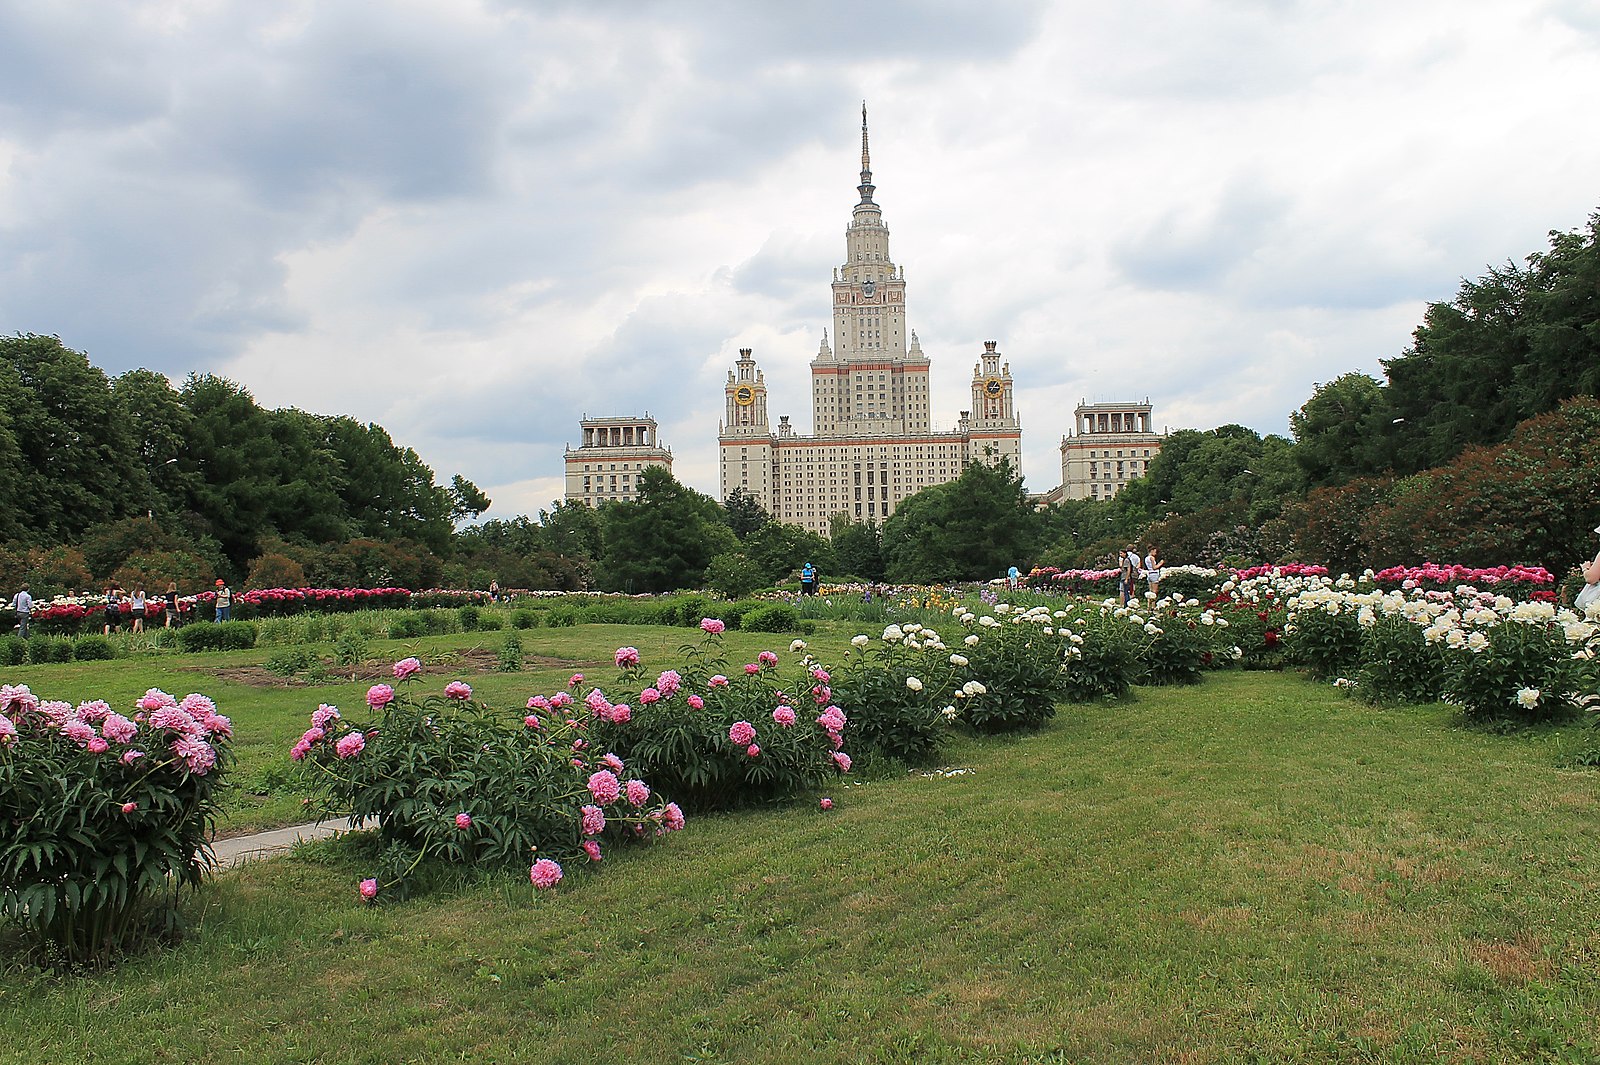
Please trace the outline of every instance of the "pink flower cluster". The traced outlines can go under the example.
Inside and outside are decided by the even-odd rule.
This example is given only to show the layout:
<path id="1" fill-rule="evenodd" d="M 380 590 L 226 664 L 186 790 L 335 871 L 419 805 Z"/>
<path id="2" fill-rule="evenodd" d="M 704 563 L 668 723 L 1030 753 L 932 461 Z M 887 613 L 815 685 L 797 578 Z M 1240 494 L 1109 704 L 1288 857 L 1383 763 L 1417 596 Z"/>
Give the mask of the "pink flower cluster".
<path id="1" fill-rule="evenodd" d="M 192 776 L 206 776 L 217 765 L 216 741 L 232 737 L 231 721 L 216 712 L 216 704 L 203 694 L 192 693 L 180 701 L 163 691 L 151 688 L 135 702 L 138 710 L 132 719 L 113 710 L 104 700 L 88 700 L 76 705 L 60 700 L 40 701 L 27 686 L 0 685 L 0 747 L 10 747 L 21 741 L 24 726 L 32 719 L 33 726 L 65 737 L 90 756 L 110 752 L 114 744 L 124 748 L 114 754 L 122 765 L 131 767 L 146 755 L 132 746 L 144 727 L 151 742 L 165 745 L 170 758 L 153 766 L 179 766 Z"/>
<path id="2" fill-rule="evenodd" d="M 660 674 L 655 685 L 661 696 L 669 699 L 680 690 L 682 682 L 680 674 L 674 670 L 667 670 Z"/>
<path id="3" fill-rule="evenodd" d="M 464 682 L 454 680 L 445 686 L 444 695 L 448 698 L 463 701 L 470 700 L 472 693 L 472 688 Z"/>
<path id="4" fill-rule="evenodd" d="M 530 870 L 530 880 L 535 888 L 544 889 L 551 888 L 563 878 L 563 872 L 560 865 L 556 861 L 541 858 L 534 862 Z"/>
<path id="5" fill-rule="evenodd" d="M 615 655 L 615 663 L 618 668 L 628 668 L 637 667 L 640 663 L 640 653 L 637 648 L 629 646 L 617 648 Z"/>
<path id="6" fill-rule="evenodd" d="M 714 635 L 718 635 L 723 633 L 725 629 L 725 623 L 719 619 L 709 618 L 703 618 L 700 623 L 700 628 L 706 633 Z"/>
<path id="7" fill-rule="evenodd" d="M 1482 568 L 1473 568 L 1457 564 L 1449 565 L 1427 562 L 1417 567 L 1395 566 L 1374 573 L 1374 580 L 1381 586 L 1431 586 L 1437 589 L 1452 588 L 1458 585 L 1491 586 L 1506 582 L 1522 583 L 1547 588 L 1554 584 L 1554 575 L 1546 568 L 1534 566 L 1501 566 Z"/>
<path id="8" fill-rule="evenodd" d="M 415 657 L 408 657 L 393 664 L 393 675 L 397 680 L 404 681 L 421 670 L 421 662 Z"/>
<path id="9" fill-rule="evenodd" d="M 730 728 L 728 733 L 730 741 L 735 745 L 740 746 L 748 745 L 755 739 L 756 733 L 754 727 L 747 721 L 737 721 Z"/>
<path id="10" fill-rule="evenodd" d="M 370 687 L 366 695 L 366 700 L 371 709 L 378 710 L 394 701 L 395 697 L 394 689 L 389 684 L 378 684 Z"/>

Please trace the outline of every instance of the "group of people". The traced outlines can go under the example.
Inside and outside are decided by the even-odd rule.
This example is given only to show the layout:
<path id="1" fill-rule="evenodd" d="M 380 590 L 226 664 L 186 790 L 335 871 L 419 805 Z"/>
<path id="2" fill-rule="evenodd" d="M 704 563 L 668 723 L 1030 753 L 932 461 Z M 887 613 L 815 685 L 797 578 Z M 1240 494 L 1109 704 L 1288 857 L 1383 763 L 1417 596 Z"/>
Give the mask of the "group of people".
<path id="1" fill-rule="evenodd" d="M 103 634 L 108 635 L 122 627 L 123 606 L 126 601 L 132 633 L 143 632 L 151 601 L 143 586 L 136 586 L 130 595 L 117 585 L 110 585 L 105 589 L 103 611 Z M 10 604 L 17 617 L 17 631 L 22 638 L 28 638 L 34 603 L 28 583 L 24 582 Z M 219 623 L 230 619 L 233 594 L 226 581 L 220 578 L 215 581 L 214 620 Z M 170 582 L 164 594 L 164 625 L 172 628 L 179 609 L 179 595 L 176 581 Z"/>
<path id="2" fill-rule="evenodd" d="M 1124 607 L 1139 596 L 1138 581 L 1142 578 L 1147 582 L 1150 595 L 1157 599 L 1164 565 L 1158 546 L 1152 544 L 1142 560 L 1136 544 L 1130 544 L 1120 553 L 1118 566 L 1119 576 L 1119 596 Z"/>

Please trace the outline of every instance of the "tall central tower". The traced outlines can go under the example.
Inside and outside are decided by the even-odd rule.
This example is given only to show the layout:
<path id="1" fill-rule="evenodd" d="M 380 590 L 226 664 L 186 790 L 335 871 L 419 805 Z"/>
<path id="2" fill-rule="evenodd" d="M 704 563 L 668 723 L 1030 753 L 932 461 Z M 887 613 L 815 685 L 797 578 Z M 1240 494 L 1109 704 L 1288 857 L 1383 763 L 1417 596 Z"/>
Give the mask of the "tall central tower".
<path id="1" fill-rule="evenodd" d="M 874 196 L 866 106 L 862 107 L 860 193 L 846 232 L 846 259 L 834 272 L 832 287 L 834 345 L 830 349 L 826 337 L 811 364 L 814 431 L 819 435 L 860 435 L 929 432 L 928 362 L 906 324 L 906 281 L 889 254 L 889 232 Z"/>
<path id="2" fill-rule="evenodd" d="M 931 430 L 929 361 L 907 323 L 905 276 L 890 256 L 889 232 L 874 196 L 866 108 L 863 104 L 858 195 L 846 233 L 845 262 L 833 270 L 831 293 L 833 346 L 826 329 L 811 368 L 814 434 L 797 434 L 783 414 L 774 428 L 768 419 L 766 386 L 751 349 L 743 348 L 724 385 L 724 420 L 718 429 L 723 498 L 738 490 L 750 493 L 777 520 L 827 535 L 836 521 L 879 522 L 891 517 L 904 500 L 929 487 L 953 481 L 971 462 L 1008 462 L 1020 471 L 1020 420 L 1013 402 L 1013 380 L 996 341 L 986 342 L 972 379 L 972 402 L 952 431 Z"/>

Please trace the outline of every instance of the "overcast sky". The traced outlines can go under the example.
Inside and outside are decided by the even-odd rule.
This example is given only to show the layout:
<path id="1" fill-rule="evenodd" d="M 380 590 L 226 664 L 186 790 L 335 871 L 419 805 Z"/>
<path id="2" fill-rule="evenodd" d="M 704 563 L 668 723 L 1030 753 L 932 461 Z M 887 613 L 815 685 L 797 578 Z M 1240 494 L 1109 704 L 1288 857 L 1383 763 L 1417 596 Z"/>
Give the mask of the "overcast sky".
<path id="1" fill-rule="evenodd" d="M 1059 444 L 1076 402 L 1150 397 L 1158 428 L 1209 428 L 1232 421 L 1279 434 L 1316 384 L 1401 353 L 1428 300 L 1451 299 L 1461 279 L 1546 247 L 1547 231 L 1577 229 L 1600 204 L 1600 6 L 1592 0 L 1149 0 L 1131 4 L 1018 0 L 454 2 L 0 2 L 0 332 L 56 334 L 111 375 L 142 365 L 170 376 L 217 372 L 246 386 L 260 403 L 377 421 L 446 479 L 460 472 L 494 497 L 493 517 L 536 512 L 562 493 L 563 451 L 583 416 L 654 414 L 680 479 L 714 496 L 722 382 L 740 347 L 752 347 L 769 383 L 771 412 L 810 432 L 809 362 L 830 319 L 829 285 L 856 197 L 861 100 L 870 106 L 873 173 L 896 261 L 908 277 L 907 318 L 931 360 L 935 428 L 953 428 L 984 340 L 997 340 L 1017 380 L 1027 487 L 1040 492 L 1059 483 Z"/>

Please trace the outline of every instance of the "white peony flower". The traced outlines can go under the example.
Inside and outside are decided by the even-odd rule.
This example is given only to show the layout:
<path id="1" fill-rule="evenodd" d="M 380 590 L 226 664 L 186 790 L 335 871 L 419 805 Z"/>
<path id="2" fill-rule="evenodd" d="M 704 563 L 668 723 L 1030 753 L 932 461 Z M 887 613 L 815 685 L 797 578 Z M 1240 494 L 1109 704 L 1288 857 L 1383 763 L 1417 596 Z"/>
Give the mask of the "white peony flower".
<path id="1" fill-rule="evenodd" d="M 918 678 L 914 676 L 908 676 L 905 681 L 906 688 L 914 692 L 919 692 L 923 690 L 923 682 Z"/>
<path id="2" fill-rule="evenodd" d="M 958 654 L 951 654 L 948 659 L 952 665 L 959 667 L 965 667 L 969 665 L 969 660 L 965 656 Z"/>
<path id="3" fill-rule="evenodd" d="M 869 637 L 864 634 L 859 634 L 852 638 L 851 643 L 854 647 L 861 648 L 866 647 L 870 641 Z"/>
<path id="4" fill-rule="evenodd" d="M 1519 690 L 1516 697 L 1517 703 L 1526 708 L 1532 708 L 1539 704 L 1541 697 L 1540 689 L 1523 687 Z"/>
<path id="5" fill-rule="evenodd" d="M 972 634 L 965 637 L 964 642 L 967 647 L 974 647 L 978 645 L 980 641 L 980 637 L 975 634 Z"/>
<path id="6" fill-rule="evenodd" d="M 790 644 L 790 651 L 796 653 L 804 650 L 807 646 L 804 640 L 796 639 Z"/>
<path id="7" fill-rule="evenodd" d="M 884 629 L 882 636 L 882 640 L 889 643 L 894 643 L 900 641 L 905 636 L 899 625 L 891 624 Z"/>

